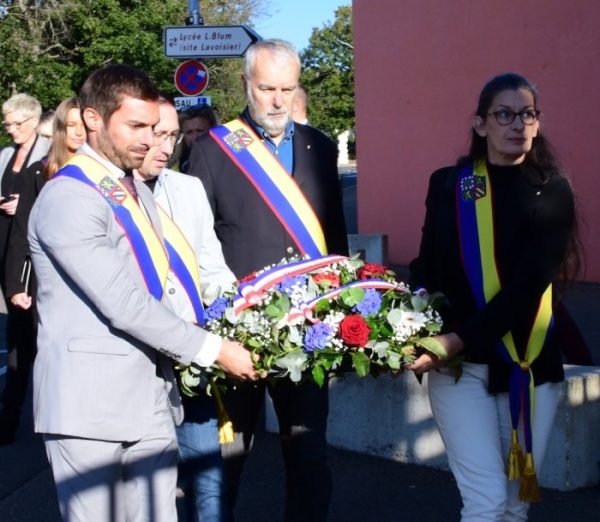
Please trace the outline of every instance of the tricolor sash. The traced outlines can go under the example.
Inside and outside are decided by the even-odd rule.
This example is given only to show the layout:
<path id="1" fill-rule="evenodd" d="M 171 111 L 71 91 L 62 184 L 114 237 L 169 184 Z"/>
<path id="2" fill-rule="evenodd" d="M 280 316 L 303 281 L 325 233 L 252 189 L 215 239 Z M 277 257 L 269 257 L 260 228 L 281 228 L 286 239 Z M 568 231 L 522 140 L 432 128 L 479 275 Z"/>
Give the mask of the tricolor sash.
<path id="1" fill-rule="evenodd" d="M 533 376 L 530 366 L 539 355 L 552 328 L 552 285 L 549 285 L 542 297 L 531 331 L 523 358 L 519 357 L 511 331 L 506 333 L 496 347 L 500 356 L 512 366 L 509 392 L 510 410 L 513 442 L 509 459 L 509 479 L 522 479 L 520 496 L 523 501 L 539 500 L 539 493 L 533 460 L 531 428 L 534 414 L 534 385 Z M 492 187 L 484 159 L 480 159 L 472 166 L 466 166 L 460 172 L 456 186 L 456 197 L 462 261 L 478 307 L 482 309 L 501 289 L 501 281 L 496 261 L 494 220 L 492 200 Z M 523 426 L 526 455 L 523 470 L 523 456 L 518 440 L 517 428 L 521 414 L 523 415 Z"/>
<path id="2" fill-rule="evenodd" d="M 120 181 L 115 179 L 103 165 L 88 155 L 80 154 L 71 159 L 55 176 L 67 176 L 85 183 L 99 192 L 111 207 L 117 221 L 128 238 L 149 293 L 159 301 L 163 299 L 168 271 L 172 272 L 182 285 L 193 307 L 197 322 L 203 324 L 203 309 L 200 294 L 200 281 L 197 261 L 193 250 L 183 234 L 168 215 L 157 204 L 157 208 L 161 221 L 164 238 L 164 244 L 138 203 Z"/>
<path id="3" fill-rule="evenodd" d="M 311 206 L 295 181 L 254 132 L 243 120 L 238 119 L 210 130 L 210 134 L 250 181 L 293 239 L 302 255 L 313 258 L 325 255 L 327 251 L 324 235 L 320 223 Z"/>

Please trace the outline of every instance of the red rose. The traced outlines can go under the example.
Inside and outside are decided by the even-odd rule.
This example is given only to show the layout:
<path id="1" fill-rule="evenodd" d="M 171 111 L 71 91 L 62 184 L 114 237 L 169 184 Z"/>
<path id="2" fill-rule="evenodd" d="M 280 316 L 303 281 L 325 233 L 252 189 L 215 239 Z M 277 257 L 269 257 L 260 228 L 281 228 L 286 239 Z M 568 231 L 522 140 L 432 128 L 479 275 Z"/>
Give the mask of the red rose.
<path id="1" fill-rule="evenodd" d="M 365 279 L 376 278 L 385 274 L 388 269 L 386 267 L 378 264 L 370 263 L 366 263 L 363 267 L 359 269 L 357 275 L 358 279 L 364 280 Z"/>
<path id="2" fill-rule="evenodd" d="M 320 273 L 311 277 L 316 284 L 325 288 L 338 288 L 340 285 L 340 279 L 338 275 L 331 273 Z"/>
<path id="3" fill-rule="evenodd" d="M 344 318 L 340 324 L 340 335 L 343 341 L 350 345 L 363 347 L 368 343 L 369 335 L 371 331 L 368 325 L 360 315 L 352 315 Z"/>

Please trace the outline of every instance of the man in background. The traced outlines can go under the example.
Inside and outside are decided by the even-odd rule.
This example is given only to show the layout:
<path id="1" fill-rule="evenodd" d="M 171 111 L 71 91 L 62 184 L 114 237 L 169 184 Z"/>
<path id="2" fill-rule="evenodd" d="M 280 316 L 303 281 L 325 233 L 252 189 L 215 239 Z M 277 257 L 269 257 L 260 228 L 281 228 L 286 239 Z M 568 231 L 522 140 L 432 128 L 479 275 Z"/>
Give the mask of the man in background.
<path id="1" fill-rule="evenodd" d="M 190 267 L 191 272 L 196 271 L 202 288 L 186 288 L 183 283 L 187 278 L 178 279 L 174 273 L 169 274 L 166 291 L 166 296 L 174 311 L 185 320 L 202 323 L 204 314 L 194 306 L 194 300 L 188 296 L 195 291 L 205 304 L 210 304 L 222 289 L 229 288 L 236 279 L 225 263 L 220 244 L 215 234 L 213 216 L 204 188 L 198 178 L 173 171 L 165 168 L 177 144 L 184 136 L 180 129 L 174 101 L 167 94 L 161 94 L 159 101 L 159 122 L 154 128 L 154 144 L 146 155 L 142 167 L 134 171 L 134 177 L 142 181 L 151 190 L 158 205 L 177 226 L 193 250 L 196 267 Z M 181 396 L 185 414 L 182 424 L 176 427 L 180 458 L 180 483 L 185 493 L 184 501 L 188 522 L 199 520 L 203 522 L 228 522 L 232 520 L 226 493 L 222 456 L 218 436 L 217 410 L 214 396 L 208 396 L 204 387 L 200 387 L 195 397 Z"/>
<path id="2" fill-rule="evenodd" d="M 292 119 L 300 72 L 300 59 L 293 46 L 280 40 L 263 40 L 252 45 L 246 53 L 243 83 L 249 104 L 239 119 L 213 129 L 192 144 L 189 173 L 201 178 L 215 217 L 215 227 L 227 264 L 239 279 L 265 267 L 304 254 L 315 257 L 327 254 L 348 254 L 347 238 L 337 173 L 337 147 L 327 136 L 310 126 L 296 125 Z M 328 383 L 321 388 L 313 382 L 306 381 L 298 385 L 281 378 L 276 385 L 261 380 L 254 386 L 241 385 L 225 394 L 225 404 L 236 434 L 235 443 L 223 446 L 231 503 L 235 501 L 244 461 L 251 449 L 256 422 L 264 403 L 265 390 L 270 393 L 278 419 L 286 474 L 285 521 L 321 522 L 327 520 L 332 484 L 327 458 L 326 432 L 328 411 Z M 275 185 L 266 187 L 261 182 L 268 177 Z M 289 215 L 280 211 L 288 208 Z M 305 218 L 311 216 L 310 225 Z"/>
<path id="3" fill-rule="evenodd" d="M 305 125 L 309 125 L 308 117 L 307 114 L 309 98 L 308 93 L 306 89 L 302 84 L 298 83 L 296 96 L 294 104 L 293 113 L 293 118 L 294 122 Z"/>

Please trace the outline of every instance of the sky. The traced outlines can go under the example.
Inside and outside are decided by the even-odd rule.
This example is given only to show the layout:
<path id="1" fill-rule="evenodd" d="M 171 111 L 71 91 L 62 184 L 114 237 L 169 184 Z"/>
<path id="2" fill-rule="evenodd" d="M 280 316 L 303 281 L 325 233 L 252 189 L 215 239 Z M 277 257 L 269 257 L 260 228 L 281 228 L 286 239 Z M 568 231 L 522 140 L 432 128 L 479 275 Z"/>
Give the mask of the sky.
<path id="1" fill-rule="evenodd" d="M 288 41 L 294 45 L 299 52 L 308 46 L 313 27 L 321 28 L 328 22 L 333 22 L 335 18 L 334 13 L 338 6 L 351 5 L 351 0 L 270 0 L 272 16 L 266 16 L 254 26 L 255 31 L 263 38 L 280 38 Z"/>

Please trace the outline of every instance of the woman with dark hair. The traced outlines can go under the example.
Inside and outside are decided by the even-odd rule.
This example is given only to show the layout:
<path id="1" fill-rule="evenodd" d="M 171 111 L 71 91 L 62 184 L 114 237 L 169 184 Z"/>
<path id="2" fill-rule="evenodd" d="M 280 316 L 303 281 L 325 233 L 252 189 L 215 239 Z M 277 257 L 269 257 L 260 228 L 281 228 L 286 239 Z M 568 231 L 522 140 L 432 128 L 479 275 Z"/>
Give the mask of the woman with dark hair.
<path id="1" fill-rule="evenodd" d="M 541 466 L 557 408 L 559 384 L 564 378 L 560 349 L 553 331 L 553 301 L 552 282 L 578 266 L 575 208 L 573 190 L 540 131 L 536 87 L 518 74 L 503 74 L 485 84 L 473 122 L 471 151 L 454 166 L 438 170 L 431 177 L 426 203 L 427 209 L 419 255 L 410 265 L 412 282 L 432 292 L 439 291 L 447 296 L 448 305 L 443 314 L 448 332 L 435 338 L 445 349 L 449 359 L 462 356 L 462 373 L 457 375 L 445 361 L 425 352 L 410 368 L 418 374 L 427 373 L 431 407 L 447 451 L 449 462 L 463 499 L 462 521 L 489 521 L 506 522 L 526 520 L 529 502 L 540 498 L 536 474 Z"/>
<path id="2" fill-rule="evenodd" d="M 20 195 L 19 201 L 10 231 L 6 253 L 5 286 L 5 297 L 10 301 L 10 306 L 20 314 L 31 317 L 30 322 L 21 326 L 20 335 L 25 336 L 30 340 L 26 349 L 21 349 L 14 373 L 7 380 L 4 395 L 14 397 L 15 403 L 23 402 L 28 384 L 30 371 L 35 355 L 35 341 L 37 329 L 37 316 L 33 299 L 35 295 L 35 283 L 29 259 L 29 246 L 27 238 L 27 226 L 31 209 L 44 183 L 54 175 L 74 154 L 87 138 L 81 117 L 80 105 L 76 97 L 72 97 L 63 101 L 56 110 L 53 122 L 53 138 L 51 147 L 46 157 L 32 164 L 21 173 L 16 189 Z M 19 422 L 18 410 L 13 409 L 14 412 L 3 426 L 3 433 L 5 443 L 11 442 Z"/>
<path id="3" fill-rule="evenodd" d="M 212 128 L 221 124 L 215 111 L 210 105 L 204 104 L 199 104 L 191 107 L 180 113 L 179 118 L 180 128 L 183 135 L 183 140 L 178 147 L 174 154 L 173 160 L 178 162 L 179 171 L 186 174 L 189 166 L 189 155 L 192 144 L 196 138 L 205 133 Z"/>

